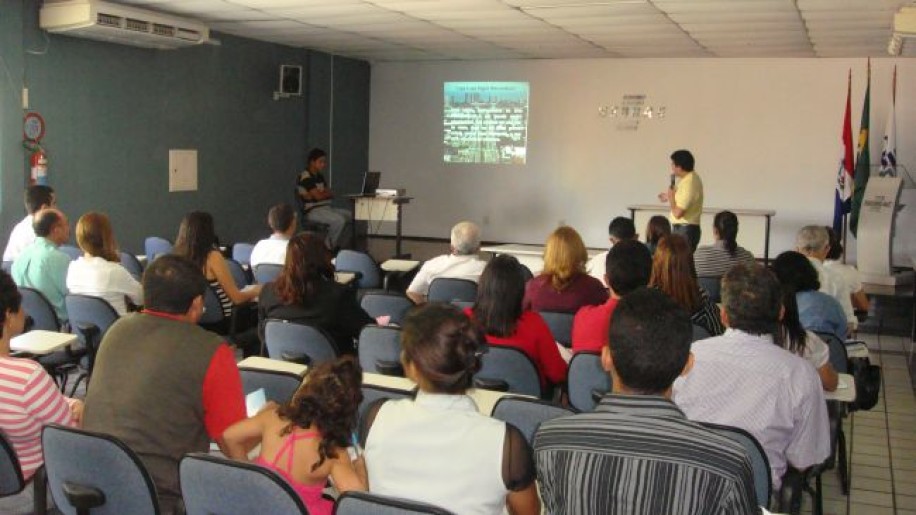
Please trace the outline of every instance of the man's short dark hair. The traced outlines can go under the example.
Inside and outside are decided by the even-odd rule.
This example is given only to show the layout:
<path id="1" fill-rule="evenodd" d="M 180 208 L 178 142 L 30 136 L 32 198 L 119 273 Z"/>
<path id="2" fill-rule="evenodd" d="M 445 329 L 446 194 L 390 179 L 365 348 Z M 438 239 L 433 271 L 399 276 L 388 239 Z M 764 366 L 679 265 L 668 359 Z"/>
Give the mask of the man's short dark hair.
<path id="1" fill-rule="evenodd" d="M 616 371 L 621 382 L 629 389 L 644 395 L 659 394 L 665 392 L 682 372 L 688 360 L 692 339 L 692 328 L 689 314 L 664 293 L 656 289 L 640 288 L 620 300 L 614 311 L 609 333 L 609 347 Z"/>
<path id="2" fill-rule="evenodd" d="M 290 204 L 284 203 L 280 203 L 270 208 L 268 215 L 268 223 L 271 229 L 275 232 L 285 232 L 290 228 L 295 219 L 295 212 Z"/>
<path id="3" fill-rule="evenodd" d="M 741 264 L 733 266 L 723 277 L 721 291 L 722 305 L 728 317 L 728 326 L 754 335 L 777 335 L 779 326 L 779 313 L 782 302 L 782 292 L 780 284 L 775 274 L 763 266 L 756 264 Z"/>
<path id="4" fill-rule="evenodd" d="M 200 268 L 186 258 L 171 254 L 167 254 L 159 257 L 152 262 L 143 274 L 142 282 L 144 297 L 144 306 L 150 310 L 173 314 L 186 314 L 196 297 L 204 295 L 208 284 Z"/>
<path id="5" fill-rule="evenodd" d="M 46 209 L 36 213 L 35 217 L 33 220 L 33 229 L 37 237 L 48 237 L 57 224 L 62 221 L 62 217 L 58 211 L 51 209 Z"/>
<path id="6" fill-rule="evenodd" d="M 608 228 L 609 236 L 610 236 L 619 240 L 626 240 L 635 239 L 636 233 L 634 222 L 630 218 L 622 217 L 615 217 L 610 223 Z"/>
<path id="7" fill-rule="evenodd" d="M 605 263 L 609 285 L 618 296 L 626 295 L 640 287 L 648 285 L 652 267 L 652 258 L 649 250 L 644 244 L 635 240 L 627 239 L 617 243 L 608 252 Z"/>
<path id="8" fill-rule="evenodd" d="M 51 206 L 53 202 L 54 191 L 51 187 L 43 185 L 32 185 L 25 192 L 24 201 L 27 212 L 32 215 L 44 206 Z"/>
<path id="9" fill-rule="evenodd" d="M 325 151 L 319 148 L 314 148 L 309 151 L 307 158 L 307 163 L 310 164 L 315 161 L 327 155 Z"/>
<path id="10" fill-rule="evenodd" d="M 671 161 L 678 167 L 687 172 L 691 172 L 694 170 L 695 162 L 694 158 L 690 151 L 682 149 L 672 153 L 670 157 Z"/>

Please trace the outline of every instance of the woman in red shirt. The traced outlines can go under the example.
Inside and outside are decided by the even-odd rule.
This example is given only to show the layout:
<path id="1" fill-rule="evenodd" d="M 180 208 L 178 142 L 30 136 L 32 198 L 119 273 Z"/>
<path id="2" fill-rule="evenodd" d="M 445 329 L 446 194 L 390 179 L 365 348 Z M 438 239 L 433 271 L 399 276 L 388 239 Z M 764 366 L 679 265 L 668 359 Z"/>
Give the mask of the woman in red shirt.
<path id="1" fill-rule="evenodd" d="M 477 300 L 474 306 L 466 309 L 466 313 L 484 329 L 488 343 L 495 345 L 504 345 L 516 348 L 528 355 L 537 367 L 543 391 L 549 385 L 558 385 L 566 380 L 567 364 L 561 356 L 555 340 L 543 318 L 537 312 L 522 309 L 522 302 L 525 292 L 525 280 L 521 266 L 517 259 L 509 255 L 500 255 L 490 260 L 479 279 Z"/>

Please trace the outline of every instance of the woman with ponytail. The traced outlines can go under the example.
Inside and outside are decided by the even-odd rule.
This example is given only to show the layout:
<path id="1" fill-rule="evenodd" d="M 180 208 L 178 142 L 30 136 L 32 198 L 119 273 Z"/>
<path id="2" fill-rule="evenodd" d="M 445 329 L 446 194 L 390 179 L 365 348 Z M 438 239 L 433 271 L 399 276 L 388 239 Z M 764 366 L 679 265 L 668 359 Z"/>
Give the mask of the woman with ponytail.
<path id="1" fill-rule="evenodd" d="M 345 357 L 309 368 L 303 383 L 289 402 L 281 406 L 270 405 L 255 416 L 237 423 L 225 431 L 223 438 L 232 455 L 243 455 L 256 444 L 260 444 L 260 454 L 253 462 L 278 472 L 298 494 L 312 515 L 331 515 L 334 501 L 321 497 L 329 476 L 340 493 L 352 490 L 365 491 L 365 485 L 345 449 L 350 445 L 352 432 L 361 400 L 362 370 L 352 357 Z"/>
<path id="2" fill-rule="evenodd" d="M 753 254 L 738 245 L 736 240 L 738 232 L 738 217 L 730 211 L 723 211 L 716 214 L 713 224 L 713 235 L 715 240 L 713 244 L 698 247 L 694 254 L 697 277 L 721 277 L 735 265 L 739 263 L 753 264 L 755 260 Z"/>
<path id="3" fill-rule="evenodd" d="M 472 385 L 473 376 L 479 369 L 484 344 L 482 331 L 457 308 L 443 304 L 426 304 L 412 311 L 404 321 L 401 338 L 402 348 L 401 360 L 407 377 L 418 384 L 416 399 L 382 401 L 370 407 L 364 420 L 365 456 L 370 492 L 427 502 L 461 514 L 502 514 L 506 509 L 512 514 L 535 514 L 540 512 L 531 450 L 523 435 L 515 427 L 480 413 L 475 403 L 466 393 Z"/>

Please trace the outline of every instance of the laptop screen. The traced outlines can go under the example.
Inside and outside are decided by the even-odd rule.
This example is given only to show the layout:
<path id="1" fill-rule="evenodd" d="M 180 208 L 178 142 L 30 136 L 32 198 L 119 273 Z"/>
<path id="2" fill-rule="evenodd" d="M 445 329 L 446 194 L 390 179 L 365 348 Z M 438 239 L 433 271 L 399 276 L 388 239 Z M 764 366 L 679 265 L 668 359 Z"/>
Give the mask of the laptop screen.
<path id="1" fill-rule="evenodd" d="M 364 195 L 375 195 L 377 190 L 380 183 L 381 172 L 377 171 L 367 171 L 364 176 L 362 191 L 361 193 Z"/>

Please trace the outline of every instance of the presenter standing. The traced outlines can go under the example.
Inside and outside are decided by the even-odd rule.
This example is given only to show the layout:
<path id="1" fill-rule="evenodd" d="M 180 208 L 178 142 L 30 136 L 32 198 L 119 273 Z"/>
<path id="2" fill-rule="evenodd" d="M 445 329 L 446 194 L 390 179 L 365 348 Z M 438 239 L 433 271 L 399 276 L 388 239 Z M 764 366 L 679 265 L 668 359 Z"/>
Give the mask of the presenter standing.
<path id="1" fill-rule="evenodd" d="M 669 219 L 672 225 L 672 232 L 683 235 L 689 242 L 693 251 L 697 248 L 701 235 L 700 221 L 703 208 L 704 195 L 701 179 L 694 170 L 694 156 L 687 150 L 677 150 L 671 154 L 671 181 L 668 191 L 658 194 L 659 201 L 668 203 L 670 207 Z"/>
<path id="2" fill-rule="evenodd" d="M 314 147 L 308 154 L 307 167 L 299 176 L 297 186 L 297 193 L 302 202 L 304 217 L 310 221 L 328 224 L 329 228 L 328 240 L 331 246 L 338 249 L 341 245 L 341 239 L 347 226 L 352 223 L 352 216 L 349 210 L 331 207 L 331 200 L 334 196 L 321 172 L 327 167 L 327 152 Z"/>

